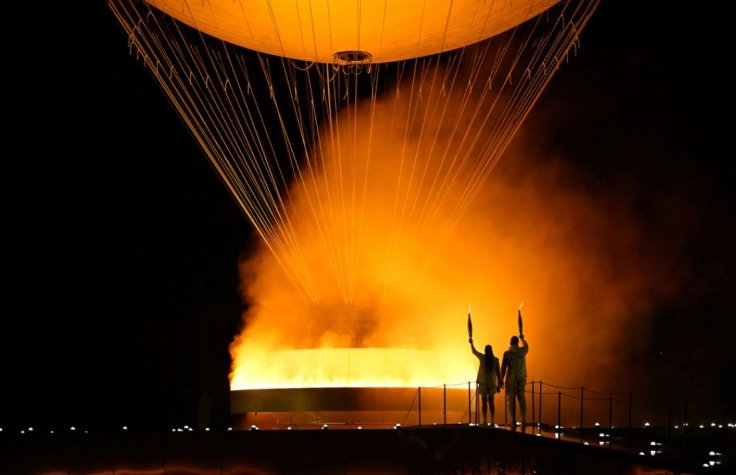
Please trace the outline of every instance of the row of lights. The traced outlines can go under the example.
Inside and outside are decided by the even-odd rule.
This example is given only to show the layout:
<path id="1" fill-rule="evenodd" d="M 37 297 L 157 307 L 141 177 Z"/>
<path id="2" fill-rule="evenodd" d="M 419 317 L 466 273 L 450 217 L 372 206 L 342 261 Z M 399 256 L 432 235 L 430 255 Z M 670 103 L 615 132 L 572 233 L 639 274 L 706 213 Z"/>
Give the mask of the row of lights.
<path id="1" fill-rule="evenodd" d="M 250 428 L 250 431 L 259 431 L 260 429 L 257 425 L 253 424 Z M 328 423 L 327 425 L 326 423 L 321 426 L 321 430 L 328 430 L 329 428 Z M 396 423 L 393 428 L 398 429 L 402 428 L 400 423 Z M 289 425 L 286 430 L 293 430 L 293 426 Z M 360 425 L 356 427 L 357 430 L 361 430 L 364 428 Z M 233 429 L 229 428 L 228 430 L 229 432 Z"/>
<path id="2" fill-rule="evenodd" d="M 707 462 L 703 463 L 703 467 L 706 468 L 714 467 L 722 464 L 722 460 L 721 459 L 723 454 L 719 452 L 711 451 L 708 454 L 710 458 Z"/>
<path id="3" fill-rule="evenodd" d="M 193 427 L 186 425 L 181 428 L 172 428 L 171 432 L 190 432 L 194 431 Z M 21 434 L 30 434 L 35 432 L 34 428 L 30 425 L 27 429 L 22 429 L 18 432 Z M 70 426 L 69 431 L 72 432 L 77 432 L 76 426 Z M 124 425 L 120 428 L 124 432 L 128 430 L 128 427 Z M 50 429 L 48 434 L 55 434 L 55 430 Z M 203 430 L 206 432 L 209 432 L 211 428 L 207 427 Z M 232 427 L 228 427 L 226 431 L 233 431 Z M 88 430 L 84 430 L 83 433 L 88 435 L 89 431 Z M 0 427 L 0 433 L 4 432 L 2 427 Z"/>
<path id="4" fill-rule="evenodd" d="M 172 428 L 172 432 L 190 432 L 194 430 L 191 426 L 186 425 L 181 428 Z M 559 438 L 559 436 L 564 430 L 564 426 L 559 425 L 555 425 L 555 438 Z M 31 425 L 26 429 L 21 429 L 19 434 L 33 433 L 34 429 Z M 721 429 L 724 427 L 723 424 L 718 424 L 711 422 L 709 427 Z M 673 429 L 678 429 L 688 427 L 689 423 L 683 423 L 682 426 L 676 424 Z M 728 423 L 725 427 L 736 429 L 736 423 Z M 609 437 L 609 434 L 600 433 L 599 438 Z M 397 429 L 401 428 L 401 423 L 396 423 L 393 428 Z M 644 428 L 648 428 L 652 425 L 648 422 L 644 422 Z M 69 430 L 74 433 L 77 430 L 75 426 L 71 426 Z M 252 425 L 250 430 L 260 430 L 256 425 Z M 597 428 L 601 426 L 600 422 L 595 422 L 593 426 Z M 328 424 L 323 424 L 322 430 L 328 430 Z M 701 423 L 698 428 L 703 429 L 707 426 Z M 483 424 L 478 424 L 470 423 L 469 426 L 480 426 Z M 121 431 L 127 431 L 128 427 L 124 425 Z M 208 433 L 211 429 L 207 427 L 203 430 Z M 56 433 L 52 428 L 48 433 L 53 434 Z M 499 428 L 499 424 L 493 424 L 493 427 Z M 286 430 L 290 430 L 293 428 L 289 425 Z M 0 426 L 0 433 L 3 433 L 3 428 Z M 227 431 L 232 431 L 232 427 L 228 427 Z M 84 430 L 84 434 L 88 434 L 88 430 Z M 362 426 L 358 426 L 357 429 L 362 429 Z M 517 426 L 522 424 L 517 422 Z"/>
<path id="5" fill-rule="evenodd" d="M 710 451 L 709 455 L 711 459 L 702 465 L 706 468 L 713 467 L 722 463 L 719 459 L 722 455 L 720 452 Z M 650 455 L 654 456 L 662 453 L 662 442 L 650 441 Z M 611 435 L 601 432 L 599 435 L 599 445 L 604 445 L 611 442 L 607 440 Z M 190 432 L 194 430 L 191 426 L 186 425 L 182 428 L 172 428 L 172 432 Z M 564 427 L 559 425 L 555 425 L 555 438 L 559 439 L 563 432 Z M 250 429 L 252 431 L 259 431 L 258 425 L 253 424 Z M 34 433 L 34 428 L 30 425 L 27 429 L 27 433 Z M 328 430 L 328 424 L 323 424 L 321 430 Z M 400 429 L 401 423 L 396 423 L 393 428 Z M 729 423 L 728 428 L 736 428 L 736 424 Z M 71 426 L 69 431 L 76 432 L 76 426 Z M 122 426 L 122 431 L 128 431 L 128 426 Z M 642 451 L 638 455 L 645 456 L 646 452 Z M 21 434 L 26 434 L 26 429 L 20 431 Z M 207 426 L 204 430 L 209 433 L 210 429 Z M 232 427 L 228 427 L 227 432 L 232 431 Z M 600 425 L 597 421 L 594 426 L 599 427 Z M 358 426 L 357 429 L 362 431 L 362 426 Z M 711 423 L 711 427 L 716 427 L 715 423 Z M 288 426 L 287 430 L 292 430 L 292 426 Z M 586 440 L 583 445 L 590 445 Z M 4 431 L 0 426 L 0 434 Z M 50 434 L 54 434 L 54 430 L 50 430 Z M 649 427 L 648 421 L 644 427 Z M 498 428 L 498 424 L 494 424 L 494 427 Z M 722 428 L 722 425 L 718 425 L 717 428 Z M 83 433 L 88 434 L 87 429 Z M 538 432 L 536 436 L 542 436 Z M 702 424 L 698 427 L 704 428 Z M 470 426 L 475 426 L 471 422 Z"/>

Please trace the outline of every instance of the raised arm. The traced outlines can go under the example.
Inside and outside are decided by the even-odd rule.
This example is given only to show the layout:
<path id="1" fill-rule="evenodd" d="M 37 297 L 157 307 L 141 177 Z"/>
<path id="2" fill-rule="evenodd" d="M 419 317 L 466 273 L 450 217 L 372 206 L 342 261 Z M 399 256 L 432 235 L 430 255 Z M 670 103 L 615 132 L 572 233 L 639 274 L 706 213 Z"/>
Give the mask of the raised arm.
<path id="1" fill-rule="evenodd" d="M 471 349 L 474 355 L 475 355 L 479 358 L 483 357 L 483 354 L 476 350 L 475 346 L 474 348 L 473 339 L 471 338 L 470 337 L 469 342 L 471 346 Z"/>
<path id="2" fill-rule="evenodd" d="M 522 350 L 525 354 L 528 353 L 529 349 L 529 347 L 528 343 L 525 339 L 523 334 L 520 334 L 520 339 L 523 344 Z"/>

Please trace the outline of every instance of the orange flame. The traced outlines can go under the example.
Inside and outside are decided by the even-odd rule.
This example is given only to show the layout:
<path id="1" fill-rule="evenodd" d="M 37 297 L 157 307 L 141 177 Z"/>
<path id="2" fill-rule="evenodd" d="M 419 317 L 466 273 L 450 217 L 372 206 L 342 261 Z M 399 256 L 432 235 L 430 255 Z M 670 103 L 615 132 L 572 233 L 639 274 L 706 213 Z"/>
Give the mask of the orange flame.
<path id="1" fill-rule="evenodd" d="M 310 290 L 311 299 L 298 291 L 271 252 L 261 251 L 240 263 L 244 297 L 250 306 L 244 316 L 244 330 L 231 345 L 231 389 L 342 386 L 430 386 L 474 381 L 478 362 L 470 352 L 466 332 L 467 302 L 473 301 L 476 348 L 491 344 L 499 358 L 517 329 L 518 302 L 525 296 L 525 336 L 529 344 L 528 379 L 620 390 L 626 371 L 621 367 L 626 347 L 644 339 L 650 321 L 645 317 L 657 300 L 676 292 L 679 272 L 676 261 L 666 249 L 653 247 L 642 237 L 652 224 L 635 221 L 635 200 L 597 190 L 594 196 L 566 185 L 575 171 L 556 165 L 529 169 L 524 155 L 505 159 L 459 223 L 455 199 L 463 195 L 463 171 L 447 186 L 445 200 L 437 202 L 433 181 L 419 176 L 443 178 L 445 164 L 434 153 L 458 145 L 444 135 L 443 123 L 431 125 L 434 141 L 430 150 L 416 139 L 415 123 L 397 133 L 392 127 L 395 116 L 404 113 L 393 104 L 379 103 L 372 109 L 359 109 L 340 129 L 341 138 L 321 152 L 324 166 L 291 186 L 291 211 L 282 224 L 299 246 L 281 249 L 279 259 L 295 261 L 305 271 L 299 278 Z M 423 175 L 407 173 L 421 164 Z M 462 123 L 462 113 L 446 115 Z"/>
<path id="2" fill-rule="evenodd" d="M 232 389 L 294 388 L 307 387 L 431 387 L 452 382 L 457 385 L 467 385 L 465 381 L 458 381 L 460 377 L 472 374 L 473 369 L 465 352 L 423 350 L 395 348 L 343 348 L 297 349 L 272 351 L 249 348 L 245 360 L 241 361 L 232 383 Z"/>

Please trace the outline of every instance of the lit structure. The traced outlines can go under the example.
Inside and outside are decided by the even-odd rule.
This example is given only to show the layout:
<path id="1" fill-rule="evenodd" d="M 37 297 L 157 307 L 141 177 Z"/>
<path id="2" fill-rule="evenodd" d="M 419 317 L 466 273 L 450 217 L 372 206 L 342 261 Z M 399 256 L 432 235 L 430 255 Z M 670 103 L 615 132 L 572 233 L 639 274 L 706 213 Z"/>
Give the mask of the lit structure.
<path id="1" fill-rule="evenodd" d="M 262 240 L 266 253 L 249 264 L 247 325 L 231 346 L 233 391 L 318 388 L 394 387 L 415 388 L 458 384 L 475 373 L 464 337 L 456 338 L 446 331 L 448 314 L 432 301 L 436 289 L 419 286 L 445 243 L 557 69 L 578 49 L 579 35 L 599 2 L 594 0 L 495 2 L 437 0 L 417 9 L 378 0 L 349 2 L 205 0 L 201 2 L 109 0 L 110 6 L 129 36 L 130 51 L 150 70 Z M 379 382 L 362 356 L 372 352 L 400 356 L 381 366 Z M 440 334 L 434 340 L 423 333 L 429 327 Z M 353 353 L 357 359 L 345 366 L 346 355 Z"/>
<path id="2" fill-rule="evenodd" d="M 231 391 L 230 409 L 236 428 L 287 429 L 379 429 L 426 426 L 463 425 L 473 424 L 475 415 L 474 398 L 475 387 L 467 384 L 465 389 L 440 387 L 422 388 L 395 387 L 309 388 L 242 390 Z"/>
<path id="3" fill-rule="evenodd" d="M 180 0 L 147 0 L 151 5 L 193 28 L 230 43 L 252 50 L 283 57 L 325 63 L 333 63 L 341 52 L 358 51 L 370 53 L 373 62 L 388 62 L 411 59 L 457 49 L 486 39 L 512 28 L 556 4 L 559 0 L 492 1 L 464 0 L 436 0 L 418 5 L 411 2 L 387 2 L 383 0 L 342 1 L 278 0 L 235 1 L 229 0 L 207 0 L 199 2 Z"/>

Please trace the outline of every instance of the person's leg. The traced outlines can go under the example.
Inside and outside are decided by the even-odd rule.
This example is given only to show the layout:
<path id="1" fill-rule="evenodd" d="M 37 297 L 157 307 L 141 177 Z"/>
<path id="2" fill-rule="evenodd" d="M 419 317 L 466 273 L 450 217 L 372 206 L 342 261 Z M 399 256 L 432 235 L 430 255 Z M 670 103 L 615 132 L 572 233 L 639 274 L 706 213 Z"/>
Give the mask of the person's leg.
<path id="1" fill-rule="evenodd" d="M 490 412 L 491 420 L 491 425 L 494 425 L 495 421 L 495 406 L 494 395 L 492 392 L 489 396 L 489 401 L 488 399 Z"/>
<path id="2" fill-rule="evenodd" d="M 487 423 L 487 409 L 488 401 L 486 393 L 481 395 L 482 405 L 482 412 L 483 424 L 486 425 Z"/>
<path id="3" fill-rule="evenodd" d="M 480 424 L 480 403 L 481 385 L 478 383 L 476 383 L 475 390 L 475 422 L 476 424 Z"/>
<path id="4" fill-rule="evenodd" d="M 507 385 L 506 392 L 508 408 L 509 413 L 511 421 L 511 426 L 512 430 L 516 430 L 516 402 L 515 385 L 512 383 Z"/>
<path id="5" fill-rule="evenodd" d="M 517 393 L 519 400 L 519 407 L 521 419 L 522 427 L 522 431 L 526 432 L 525 431 L 526 427 L 526 408 L 525 385 L 525 381 L 520 381 L 517 389 Z"/>

